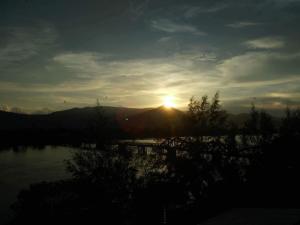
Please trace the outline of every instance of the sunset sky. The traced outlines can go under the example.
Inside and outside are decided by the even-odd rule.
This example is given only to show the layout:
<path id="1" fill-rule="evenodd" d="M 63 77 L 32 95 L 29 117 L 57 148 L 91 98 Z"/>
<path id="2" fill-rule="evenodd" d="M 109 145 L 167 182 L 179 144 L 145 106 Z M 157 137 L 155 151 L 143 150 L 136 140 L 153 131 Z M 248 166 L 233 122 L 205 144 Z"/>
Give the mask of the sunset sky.
<path id="1" fill-rule="evenodd" d="M 142 1 L 132 0 L 84 0 L 80 1 L 70 0 L 0 0 L 0 108 L 5 110 L 30 112 L 54 110 L 95 105 L 97 97 L 105 105 L 133 107 L 153 107 L 161 105 L 166 97 L 170 96 L 178 108 L 185 107 L 191 96 L 211 95 L 218 90 L 225 108 L 233 112 L 239 112 L 247 110 L 251 101 L 264 108 L 274 110 L 281 108 L 300 105 L 300 0 L 243 0 L 239 1 L 185 0 L 146 0 Z"/>

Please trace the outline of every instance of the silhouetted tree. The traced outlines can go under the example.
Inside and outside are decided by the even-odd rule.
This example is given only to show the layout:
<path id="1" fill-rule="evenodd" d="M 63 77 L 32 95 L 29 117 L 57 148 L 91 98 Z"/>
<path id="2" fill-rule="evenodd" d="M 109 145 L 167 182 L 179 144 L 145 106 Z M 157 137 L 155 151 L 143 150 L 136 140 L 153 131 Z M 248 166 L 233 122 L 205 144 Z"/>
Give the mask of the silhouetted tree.
<path id="1" fill-rule="evenodd" d="M 243 130 L 243 138 L 242 138 L 244 146 L 255 146 L 267 144 L 271 142 L 273 137 L 276 132 L 275 126 L 274 126 L 272 118 L 268 113 L 262 110 L 260 112 L 256 110 L 255 106 L 253 103 L 250 111 L 250 115 L 249 119 L 245 122 Z"/>
<path id="2" fill-rule="evenodd" d="M 221 107 L 219 97 L 219 92 L 217 92 L 212 99 L 211 104 L 208 100 L 208 96 L 204 95 L 199 101 L 194 97 L 191 98 L 188 107 L 189 108 L 188 113 L 189 118 L 193 125 L 193 136 L 214 135 L 219 135 L 224 133 L 226 124 L 227 115 L 225 111 Z"/>
<path id="3" fill-rule="evenodd" d="M 281 135 L 285 136 L 292 135 L 299 135 L 300 133 L 300 109 L 291 110 L 288 106 L 286 109 L 286 111 L 285 116 L 282 121 L 280 128 L 280 131 Z"/>

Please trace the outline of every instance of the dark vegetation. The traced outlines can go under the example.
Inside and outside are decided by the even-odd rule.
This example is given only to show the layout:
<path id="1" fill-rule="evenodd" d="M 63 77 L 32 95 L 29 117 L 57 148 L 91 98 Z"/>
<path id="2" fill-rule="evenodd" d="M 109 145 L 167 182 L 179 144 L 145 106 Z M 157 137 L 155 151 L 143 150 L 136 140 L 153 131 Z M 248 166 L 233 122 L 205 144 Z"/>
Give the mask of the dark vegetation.
<path id="1" fill-rule="evenodd" d="M 12 224 L 50 224 L 73 223 L 90 224 L 95 223 L 108 224 L 199 224 L 202 220 L 232 207 L 288 207 L 298 206 L 300 201 L 299 169 L 300 165 L 299 149 L 300 143 L 300 111 L 287 109 L 286 114 L 279 126 L 274 124 L 273 118 L 264 111 L 258 111 L 253 104 L 248 118 L 241 127 L 228 120 L 228 115 L 220 106 L 218 92 L 210 102 L 206 95 L 199 99 L 191 98 L 187 115 L 183 117 L 188 126 L 184 128 L 185 137 L 180 132 L 176 133 L 173 124 L 181 118 L 181 112 L 169 111 L 170 115 L 162 119 L 172 121 L 161 126 L 171 125 L 165 132 L 171 136 L 163 138 L 150 154 L 141 154 L 116 143 L 115 129 L 99 109 L 98 120 L 94 124 L 88 140 L 95 140 L 96 146 L 86 147 L 74 154 L 73 160 L 66 162 L 67 168 L 72 174 L 72 179 L 57 182 L 33 184 L 30 189 L 21 191 L 18 197 L 18 201 L 12 206 L 15 212 L 15 218 Z M 152 124 L 161 115 L 158 110 L 150 115 L 148 110 L 135 115 L 139 125 L 144 128 L 142 117 L 146 115 Z M 156 130 L 148 130 L 150 134 Z M 129 126 L 128 129 L 137 129 Z"/>

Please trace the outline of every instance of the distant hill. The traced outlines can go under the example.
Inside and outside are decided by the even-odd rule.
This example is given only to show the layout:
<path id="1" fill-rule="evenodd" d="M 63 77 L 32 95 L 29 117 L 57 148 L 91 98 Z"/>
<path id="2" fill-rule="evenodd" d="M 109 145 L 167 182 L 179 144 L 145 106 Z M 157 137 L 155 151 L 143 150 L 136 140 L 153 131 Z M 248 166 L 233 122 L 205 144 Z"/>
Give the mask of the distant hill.
<path id="1" fill-rule="evenodd" d="M 45 122 L 46 116 L 42 115 L 31 115 L 16 113 L 10 112 L 0 111 L 0 130 L 15 130 L 32 128 L 36 125 L 34 124 L 42 124 L 44 120 Z"/>
<path id="2" fill-rule="evenodd" d="M 131 116 L 126 119 L 122 124 L 123 129 L 127 132 L 135 136 L 149 136 L 153 135 L 158 136 L 163 136 L 182 135 L 185 133 L 186 129 L 188 123 L 187 118 L 185 113 L 177 109 L 173 108 L 167 108 L 161 105 L 160 107 L 153 109 L 148 110 Z"/>
<path id="3" fill-rule="evenodd" d="M 167 135 L 174 135 L 180 132 L 183 133 L 186 122 L 185 113 L 174 108 L 166 108 L 162 106 L 157 108 L 147 108 L 143 109 L 133 108 L 115 107 L 104 106 L 98 107 L 75 108 L 62 111 L 59 111 L 44 115 L 31 115 L 0 111 L 0 131 L 11 130 L 9 131 L 38 129 L 43 130 L 59 130 L 57 129 L 71 130 L 90 129 L 102 118 L 117 132 L 125 134 L 132 137 L 140 136 Z"/>
<path id="4" fill-rule="evenodd" d="M 145 109 L 118 107 L 103 106 L 99 107 L 95 107 L 75 108 L 51 113 L 44 115 L 31 115 L 0 111 L 0 132 L 8 132 L 24 131 L 29 132 L 33 131 L 37 132 L 42 131 L 52 132 L 50 131 L 60 132 L 62 131 L 66 133 L 71 130 L 74 131 L 82 131 L 89 132 L 97 123 L 101 117 L 105 118 L 111 129 L 114 134 L 119 137 L 153 137 L 164 136 L 181 135 L 186 134 L 189 128 L 188 120 L 185 112 L 179 110 L 174 108 L 167 108 L 163 106 L 156 108 L 143 108 Z M 249 114 L 244 113 L 236 115 L 229 114 L 228 119 L 239 127 L 241 127 L 249 117 Z M 273 117 L 276 126 L 281 119 Z"/>
<path id="5" fill-rule="evenodd" d="M 129 117 L 136 114 L 149 110 L 150 109 L 127 108 L 123 107 L 119 107 L 101 106 L 102 107 L 97 107 L 75 108 L 63 111 L 60 111 L 49 114 L 50 121 L 52 121 L 51 127 L 52 126 L 66 128 L 80 129 L 81 128 L 88 128 L 94 124 L 98 119 L 102 117 L 111 123 L 111 126 L 118 126 L 117 124 Z"/>
<path id="6" fill-rule="evenodd" d="M 0 111 L 0 130 L 11 130 L 30 129 L 34 128 L 43 129 L 51 129 L 55 128 L 64 129 L 76 129 L 87 128 L 93 124 L 97 119 L 97 118 L 101 116 L 112 122 L 115 122 L 119 120 L 123 120 L 126 118 L 135 114 L 143 112 L 150 109 L 140 109 L 132 108 L 114 107 L 104 106 L 102 107 L 95 107 L 75 108 L 62 111 L 59 111 L 44 115 L 35 115 L 23 114 L 8 112 Z"/>

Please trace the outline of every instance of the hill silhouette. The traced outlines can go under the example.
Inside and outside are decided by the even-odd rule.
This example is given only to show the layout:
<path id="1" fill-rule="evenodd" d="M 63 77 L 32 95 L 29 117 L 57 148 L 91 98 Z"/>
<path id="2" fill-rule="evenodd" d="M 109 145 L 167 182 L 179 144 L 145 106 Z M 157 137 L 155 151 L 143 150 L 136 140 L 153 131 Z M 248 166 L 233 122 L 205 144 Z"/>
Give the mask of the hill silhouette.
<path id="1" fill-rule="evenodd" d="M 76 129 L 87 128 L 99 116 L 99 112 L 103 116 L 112 121 L 117 121 L 122 120 L 132 115 L 146 111 L 149 109 L 128 108 L 122 107 L 118 107 L 102 106 L 101 109 L 97 107 L 74 108 L 66 110 L 54 112 L 45 115 L 25 114 L 17 113 L 0 111 L 0 123 L 1 125 L 0 130 L 11 130 L 30 129 L 34 128 L 43 129 L 52 129 L 56 128 L 69 129 Z"/>
<path id="2" fill-rule="evenodd" d="M 164 106 L 160 106 L 156 108 L 128 108 L 124 107 L 99 106 L 95 107 L 75 108 L 41 115 L 15 113 L 0 111 L 0 132 L 4 140 L 13 143 L 24 142 L 31 142 L 36 143 L 36 139 L 45 140 L 42 142 L 47 142 L 51 139 L 50 145 L 54 141 L 59 140 L 59 145 L 62 142 L 74 142 L 75 139 L 81 139 L 81 141 L 87 139 L 91 140 L 94 132 L 95 134 L 95 126 L 98 126 L 99 119 L 103 118 L 113 135 L 117 138 L 150 138 L 188 135 L 190 130 L 191 122 L 189 120 L 186 112 L 173 108 L 168 108 Z M 248 118 L 249 120 L 249 114 L 244 113 L 236 115 L 232 114 L 228 114 L 228 120 L 237 127 L 241 127 Z M 279 117 L 273 122 L 279 121 Z"/>
<path id="3" fill-rule="evenodd" d="M 188 121 L 185 113 L 175 108 L 168 108 L 164 106 L 160 106 L 160 107 L 148 110 L 131 116 L 125 120 L 123 124 L 123 128 L 129 133 L 135 136 L 168 136 L 183 135 L 185 132 L 188 125 Z"/>
<path id="4" fill-rule="evenodd" d="M 99 116 L 99 111 L 107 119 L 120 123 L 124 120 L 128 124 L 142 122 L 151 126 L 157 125 L 160 126 L 168 121 L 173 123 L 184 118 L 186 112 L 173 108 L 167 108 L 164 106 L 160 106 L 156 108 L 133 108 L 121 107 L 101 106 L 100 108 L 96 107 L 73 108 L 65 110 L 53 112 L 48 114 L 28 114 L 0 111 L 0 130 L 10 130 L 34 128 L 48 129 L 51 128 L 81 128 L 86 126 L 95 119 L 95 117 Z M 242 125 L 249 117 L 249 113 L 241 113 L 239 114 L 228 114 L 228 119 L 237 125 Z M 276 123 L 279 119 L 279 118 L 274 117 Z"/>

